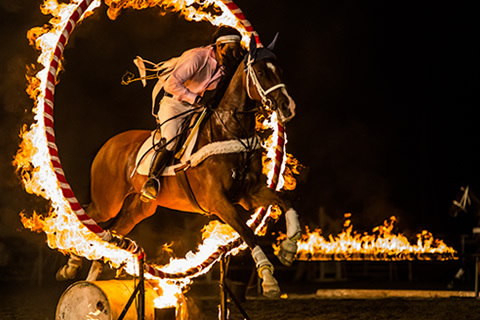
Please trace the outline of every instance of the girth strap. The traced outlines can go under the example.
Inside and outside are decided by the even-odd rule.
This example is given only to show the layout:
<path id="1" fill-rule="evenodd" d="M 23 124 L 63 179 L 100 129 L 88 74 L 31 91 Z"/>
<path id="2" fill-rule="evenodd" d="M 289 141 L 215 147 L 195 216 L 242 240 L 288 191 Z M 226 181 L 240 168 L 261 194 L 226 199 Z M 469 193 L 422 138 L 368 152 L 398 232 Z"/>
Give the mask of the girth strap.
<path id="1" fill-rule="evenodd" d="M 187 162 L 187 164 L 175 169 L 175 174 L 177 178 L 177 181 L 184 191 L 192 206 L 198 211 L 205 214 L 209 215 L 210 213 L 205 210 L 201 207 L 196 199 L 194 194 L 189 183 L 188 179 L 186 175 L 186 170 L 191 167 L 189 162 Z"/>

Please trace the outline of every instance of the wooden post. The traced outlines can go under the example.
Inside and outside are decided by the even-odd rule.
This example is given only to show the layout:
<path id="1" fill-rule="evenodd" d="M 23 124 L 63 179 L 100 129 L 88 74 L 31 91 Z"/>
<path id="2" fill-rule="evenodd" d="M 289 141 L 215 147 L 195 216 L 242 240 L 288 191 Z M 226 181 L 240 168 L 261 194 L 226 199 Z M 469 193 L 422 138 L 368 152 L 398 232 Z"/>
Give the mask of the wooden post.
<path id="1" fill-rule="evenodd" d="M 220 302 L 219 319 L 222 320 L 227 320 L 228 318 L 227 297 L 227 293 L 225 287 L 226 276 L 227 272 L 228 262 L 229 257 L 227 257 L 223 256 L 220 261 L 220 284 L 219 282 L 220 290 Z"/>

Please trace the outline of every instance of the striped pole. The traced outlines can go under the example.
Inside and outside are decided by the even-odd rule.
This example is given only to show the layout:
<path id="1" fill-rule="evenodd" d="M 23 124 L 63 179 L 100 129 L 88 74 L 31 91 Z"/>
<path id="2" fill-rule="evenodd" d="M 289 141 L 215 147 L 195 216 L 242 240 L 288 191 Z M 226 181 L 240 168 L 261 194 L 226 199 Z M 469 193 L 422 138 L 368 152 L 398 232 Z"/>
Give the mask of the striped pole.
<path id="1" fill-rule="evenodd" d="M 87 215 L 75 197 L 73 192 L 65 177 L 58 154 L 58 149 L 55 142 L 55 135 L 53 127 L 54 123 L 54 118 L 53 114 L 54 106 L 54 97 L 56 77 L 61 58 L 66 44 L 73 30 L 85 11 L 91 4 L 92 0 L 85 0 L 78 4 L 77 8 L 71 15 L 62 32 L 57 42 L 48 71 L 47 79 L 44 98 L 44 111 L 43 115 L 45 126 L 45 133 L 47 140 L 51 163 L 60 186 L 63 195 L 69 204 L 71 209 L 77 216 L 80 221 L 92 232 L 103 239 L 108 233 L 97 225 L 96 222 Z"/>
<path id="2" fill-rule="evenodd" d="M 222 0 L 222 1 L 241 23 L 245 28 L 251 35 L 254 35 L 256 42 L 258 46 L 262 46 L 258 33 L 256 32 L 251 24 L 246 18 L 242 11 L 233 1 L 229 0 Z"/>

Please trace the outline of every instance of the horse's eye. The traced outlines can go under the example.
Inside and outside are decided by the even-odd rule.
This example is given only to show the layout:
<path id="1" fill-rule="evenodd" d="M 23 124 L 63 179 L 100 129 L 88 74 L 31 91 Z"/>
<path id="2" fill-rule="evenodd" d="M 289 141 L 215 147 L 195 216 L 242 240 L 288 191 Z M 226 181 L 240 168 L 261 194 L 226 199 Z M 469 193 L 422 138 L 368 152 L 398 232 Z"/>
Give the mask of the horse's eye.
<path id="1" fill-rule="evenodd" d="M 257 75 L 258 77 L 262 77 L 264 74 L 265 73 L 261 70 L 259 70 L 258 72 L 257 70 Z"/>

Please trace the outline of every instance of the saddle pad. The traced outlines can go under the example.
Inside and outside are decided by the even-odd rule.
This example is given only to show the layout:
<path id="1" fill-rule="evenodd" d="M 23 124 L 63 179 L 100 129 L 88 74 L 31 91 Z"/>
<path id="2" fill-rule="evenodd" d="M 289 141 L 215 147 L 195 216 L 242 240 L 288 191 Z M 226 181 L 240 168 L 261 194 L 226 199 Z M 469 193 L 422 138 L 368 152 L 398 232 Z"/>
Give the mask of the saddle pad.
<path id="1" fill-rule="evenodd" d="M 237 153 L 247 151 L 246 146 L 250 146 L 249 150 L 259 149 L 261 146 L 259 140 L 256 136 L 247 139 L 222 141 L 218 142 L 214 142 L 204 146 L 192 155 L 193 146 L 196 144 L 197 135 L 195 137 L 187 148 L 183 156 L 180 160 L 180 163 L 169 166 L 162 172 L 162 176 L 175 176 L 175 169 L 180 167 L 189 162 L 192 167 L 196 166 L 209 157 L 216 154 Z M 152 140 L 153 138 L 156 144 L 160 139 L 160 135 L 154 133 L 157 131 L 153 131 L 150 137 L 148 137 L 139 150 L 136 159 L 136 172 L 141 175 L 148 175 L 152 158 L 155 152 L 152 147 Z"/>
<path id="2" fill-rule="evenodd" d="M 161 134 L 156 130 L 151 132 L 151 135 L 144 142 L 140 148 L 137 154 L 136 161 L 136 172 L 141 175 L 148 175 L 152 161 L 155 151 L 153 145 L 158 143 L 161 138 Z M 171 175 L 175 175 L 174 169 L 182 165 L 186 158 L 190 157 L 194 146 L 198 137 L 198 131 L 194 136 L 189 145 L 188 145 L 184 154 L 180 160 L 180 164 L 173 165 L 171 166 L 167 166 L 161 175 L 164 176 Z"/>
<path id="3" fill-rule="evenodd" d="M 138 151 L 135 164 L 136 164 L 136 172 L 141 175 L 148 175 L 153 156 L 155 151 L 152 147 L 153 145 L 158 143 L 161 139 L 161 135 L 159 131 L 156 130 L 151 132 L 151 134 L 144 142 Z"/>

